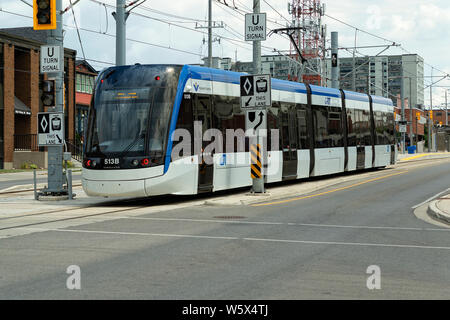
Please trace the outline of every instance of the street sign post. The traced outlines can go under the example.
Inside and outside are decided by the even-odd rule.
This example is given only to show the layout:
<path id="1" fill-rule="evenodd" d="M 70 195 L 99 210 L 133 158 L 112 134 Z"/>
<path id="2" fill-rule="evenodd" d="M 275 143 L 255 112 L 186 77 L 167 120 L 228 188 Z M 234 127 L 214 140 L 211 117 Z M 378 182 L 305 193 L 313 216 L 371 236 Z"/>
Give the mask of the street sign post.
<path id="1" fill-rule="evenodd" d="M 271 79 L 270 75 L 266 74 L 267 75 L 246 75 L 240 77 L 241 107 L 243 109 L 264 109 L 271 106 Z"/>
<path id="2" fill-rule="evenodd" d="M 38 146 L 59 146 L 63 145 L 64 141 L 64 117 L 63 113 L 46 112 L 44 113 L 38 113 Z"/>
<path id="3" fill-rule="evenodd" d="M 245 41 L 266 41 L 266 13 L 250 13 L 245 15 Z"/>
<path id="4" fill-rule="evenodd" d="M 44 45 L 46 46 L 41 46 L 40 73 L 45 73 L 62 72 L 62 62 L 60 58 L 60 47 L 56 45 L 50 45 L 52 46 Z"/>

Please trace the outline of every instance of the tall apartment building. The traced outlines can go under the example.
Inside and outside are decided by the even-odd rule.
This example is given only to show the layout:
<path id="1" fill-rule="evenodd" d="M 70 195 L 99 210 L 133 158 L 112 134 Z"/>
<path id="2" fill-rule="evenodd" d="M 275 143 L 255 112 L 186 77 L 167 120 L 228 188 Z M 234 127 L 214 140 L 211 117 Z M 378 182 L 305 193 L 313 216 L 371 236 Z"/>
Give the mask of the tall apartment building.
<path id="1" fill-rule="evenodd" d="M 422 58 L 416 54 L 410 54 L 406 55 L 355 57 L 355 91 L 368 93 L 393 99 L 395 105 L 397 101 L 397 95 L 401 95 L 401 85 L 403 82 L 404 98 L 408 98 L 411 102 L 413 107 L 417 107 L 421 108 L 424 104 L 424 62 Z M 353 90 L 353 57 L 345 57 L 339 59 L 339 66 L 340 88 L 347 90 Z M 331 86 L 331 59 L 326 59 L 326 68 L 327 86 Z"/>

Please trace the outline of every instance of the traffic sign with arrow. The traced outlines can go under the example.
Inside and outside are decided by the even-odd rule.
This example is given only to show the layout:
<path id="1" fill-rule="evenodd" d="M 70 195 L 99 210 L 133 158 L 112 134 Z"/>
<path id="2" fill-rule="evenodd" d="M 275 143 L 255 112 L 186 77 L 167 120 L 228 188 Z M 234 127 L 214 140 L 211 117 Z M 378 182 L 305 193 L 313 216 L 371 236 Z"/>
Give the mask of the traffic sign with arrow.
<path id="1" fill-rule="evenodd" d="M 260 136 L 265 136 L 267 127 L 266 114 L 267 112 L 264 110 L 246 110 L 246 130 L 252 130 L 252 134 Z"/>

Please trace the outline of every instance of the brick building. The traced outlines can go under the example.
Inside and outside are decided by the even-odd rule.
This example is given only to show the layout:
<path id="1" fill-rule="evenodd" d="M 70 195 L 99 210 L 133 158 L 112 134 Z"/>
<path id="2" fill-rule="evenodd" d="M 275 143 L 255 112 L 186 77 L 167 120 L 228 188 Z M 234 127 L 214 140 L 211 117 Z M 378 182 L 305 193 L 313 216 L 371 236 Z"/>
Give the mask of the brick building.
<path id="1" fill-rule="evenodd" d="M 76 96 L 75 125 L 75 131 L 80 139 L 84 131 L 84 122 L 86 118 L 87 120 L 88 110 L 91 102 L 96 76 L 97 78 L 98 73 L 87 61 L 83 60 L 77 60 L 75 64 L 76 76 Z"/>
<path id="2" fill-rule="evenodd" d="M 449 111 L 444 108 L 442 109 L 433 109 L 432 117 L 434 126 L 435 125 L 446 125 L 446 120 L 450 123 L 450 111 Z M 429 111 L 427 110 L 426 112 L 428 116 Z M 446 111 L 447 113 L 447 120 L 446 117 Z"/>
<path id="3" fill-rule="evenodd" d="M 412 124 L 413 142 L 420 141 L 424 140 L 425 128 L 426 122 L 427 112 L 420 108 L 414 108 L 410 109 L 408 99 L 404 99 L 405 120 L 409 123 L 407 124 L 406 141 L 409 146 L 410 125 L 410 121 L 412 118 Z M 396 119 L 401 119 L 401 101 L 399 96 L 397 99 L 397 105 L 395 108 Z M 396 131 L 399 132 L 399 127 L 396 123 Z M 410 119 L 410 113 L 412 109 L 412 116 Z"/>
<path id="4" fill-rule="evenodd" d="M 19 168 L 23 162 L 30 161 L 44 168 L 47 164 L 45 148 L 37 149 L 37 113 L 45 111 L 40 98 L 41 93 L 40 88 L 41 82 L 46 79 L 46 75 L 40 74 L 40 46 L 46 43 L 47 31 L 36 31 L 30 27 L 14 28 L 0 29 L 0 168 Z M 69 49 L 64 49 L 64 67 L 65 73 L 64 82 L 65 88 L 64 101 L 65 123 L 65 134 L 66 140 L 73 140 L 75 136 L 75 67 L 76 51 Z"/>

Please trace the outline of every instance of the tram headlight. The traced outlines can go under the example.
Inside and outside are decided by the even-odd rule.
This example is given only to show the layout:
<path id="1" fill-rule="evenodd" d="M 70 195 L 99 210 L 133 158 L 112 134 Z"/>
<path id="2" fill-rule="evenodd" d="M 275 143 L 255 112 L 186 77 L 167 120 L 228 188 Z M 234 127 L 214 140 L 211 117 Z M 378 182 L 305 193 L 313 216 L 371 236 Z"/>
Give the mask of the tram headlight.
<path id="1" fill-rule="evenodd" d="M 140 162 L 136 159 L 135 158 L 132 162 L 133 167 L 134 166 L 137 166 L 139 163 Z"/>

